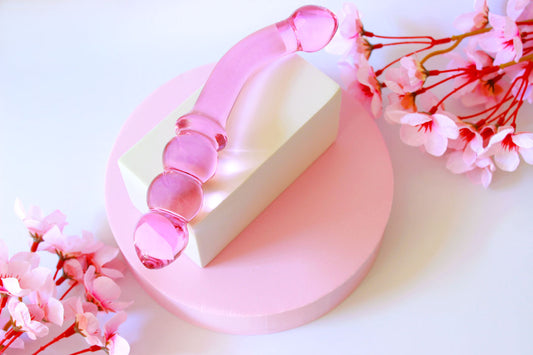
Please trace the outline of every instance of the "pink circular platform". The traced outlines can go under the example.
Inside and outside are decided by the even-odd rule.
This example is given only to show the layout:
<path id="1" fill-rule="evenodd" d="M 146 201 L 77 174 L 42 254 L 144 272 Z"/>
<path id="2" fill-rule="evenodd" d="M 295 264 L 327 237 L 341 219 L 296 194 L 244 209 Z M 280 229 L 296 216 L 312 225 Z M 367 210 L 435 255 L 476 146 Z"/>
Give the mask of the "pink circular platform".
<path id="1" fill-rule="evenodd" d="M 134 228 L 141 215 L 131 204 L 118 168 L 117 159 L 147 132 L 172 111 L 206 80 L 213 66 L 205 66 L 183 74 L 159 88 L 138 107 L 124 125 L 115 144 L 109 160 L 106 178 L 106 204 L 109 222 L 117 243 L 142 287 L 167 309 L 191 323 L 217 331 L 239 334 L 259 334 L 276 332 L 296 327 L 317 319 L 335 307 L 353 291 L 368 272 L 378 251 L 391 208 L 393 191 L 393 175 L 389 156 L 381 135 L 373 121 L 355 102 L 343 96 L 339 132 L 336 142 L 205 268 L 200 268 L 184 255 L 166 269 L 148 270 L 137 260 L 132 241 Z"/>

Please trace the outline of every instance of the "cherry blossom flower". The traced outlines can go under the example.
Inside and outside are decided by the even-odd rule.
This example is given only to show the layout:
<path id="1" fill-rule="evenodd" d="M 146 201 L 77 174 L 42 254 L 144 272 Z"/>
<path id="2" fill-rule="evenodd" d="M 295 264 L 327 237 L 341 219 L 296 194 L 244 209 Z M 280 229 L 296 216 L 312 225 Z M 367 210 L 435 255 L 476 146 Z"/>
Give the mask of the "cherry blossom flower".
<path id="1" fill-rule="evenodd" d="M 425 69 L 413 55 L 408 57 L 402 57 L 400 61 L 400 67 L 395 67 L 388 69 L 385 73 L 385 83 L 388 88 L 395 93 L 400 95 L 404 95 L 407 93 L 411 93 L 421 89 L 427 77 Z"/>
<path id="2" fill-rule="evenodd" d="M 36 253 L 21 252 L 14 255 L 8 260 L 8 252 L 4 242 L 0 240 L 0 293 L 10 295 L 17 297 L 22 297 L 37 289 L 42 285 L 44 278 L 49 272 L 47 268 L 37 266 L 39 263 L 39 257 Z"/>
<path id="3" fill-rule="evenodd" d="M 123 266 L 119 263 L 113 263 L 116 265 L 112 265 L 112 263 L 117 257 L 119 252 L 118 248 L 113 247 L 105 245 L 101 247 L 95 252 L 91 254 L 86 255 L 87 264 L 92 265 L 96 268 L 96 273 L 115 279 L 123 277 L 123 275 L 121 271 L 116 268 Z"/>
<path id="4" fill-rule="evenodd" d="M 494 156 L 494 160 L 499 169 L 506 171 L 511 172 L 517 169 L 520 161 L 519 155 L 529 164 L 533 164 L 533 133 L 516 133 L 513 127 L 508 126 L 504 127 L 499 127 L 497 132 L 490 138 L 488 145 L 484 154 L 487 156 Z"/>
<path id="5" fill-rule="evenodd" d="M 117 333 L 119 326 L 126 320 L 127 316 L 125 312 L 119 312 L 114 316 L 105 324 L 104 329 L 105 348 L 108 350 L 110 355 L 127 355 L 130 351 L 130 347 L 127 341 Z"/>
<path id="6" fill-rule="evenodd" d="M 533 16 L 533 2 L 530 0 L 508 0 L 506 10 L 507 16 L 514 20 L 522 20 L 531 19 Z"/>
<path id="7" fill-rule="evenodd" d="M 39 250 L 46 250 L 51 252 L 58 253 L 61 257 L 65 259 L 73 257 L 77 257 L 84 254 L 90 254 L 95 252 L 104 245 L 103 243 L 94 238 L 93 234 L 84 230 L 81 236 L 65 236 L 57 226 L 53 226 L 43 237 L 43 242 L 39 245 Z"/>
<path id="8" fill-rule="evenodd" d="M 417 112 L 413 113 L 409 113 L 400 118 L 399 121 L 402 125 L 400 129 L 400 137 L 404 143 L 413 146 L 424 146 L 426 151 L 430 154 L 436 156 L 442 156 L 447 149 L 448 143 L 448 139 L 457 139 L 459 132 L 456 122 L 457 120 L 453 114 L 442 111 L 434 114 L 423 113 Z"/>
<path id="9" fill-rule="evenodd" d="M 355 5 L 351 3 L 345 3 L 343 6 L 343 10 L 339 18 L 339 29 L 336 34 L 325 49 L 328 52 L 334 54 L 341 55 L 341 61 L 346 61 L 357 64 L 359 55 L 358 54 L 363 53 L 362 48 L 362 44 L 359 40 L 363 31 L 363 26 L 357 9 Z"/>
<path id="10" fill-rule="evenodd" d="M 64 321 L 75 319 L 76 314 L 89 312 L 95 315 L 98 313 L 98 307 L 94 303 L 88 302 L 83 299 L 79 296 L 74 296 L 61 300 L 64 308 Z"/>
<path id="11" fill-rule="evenodd" d="M 467 59 L 455 53 L 449 54 L 450 61 L 447 69 L 464 68 L 465 75 L 460 75 L 454 79 L 454 86 L 463 88 L 456 93 L 461 99 L 463 104 L 468 107 L 479 105 L 483 105 L 487 107 L 493 106 L 503 98 L 505 91 L 502 85 L 501 76 L 499 72 L 494 70 L 489 70 L 486 74 L 482 74 L 482 71 L 493 66 L 493 59 L 484 51 L 474 49 L 469 45 L 466 50 Z"/>
<path id="12" fill-rule="evenodd" d="M 65 276 L 70 279 L 74 281 L 79 283 L 83 282 L 84 273 L 86 269 L 86 263 L 81 264 L 80 260 L 84 261 L 84 258 L 72 258 L 66 260 L 63 265 L 63 271 Z"/>
<path id="13" fill-rule="evenodd" d="M 13 320 L 14 326 L 27 334 L 30 339 L 34 340 L 38 337 L 43 337 L 47 335 L 49 331 L 48 327 L 43 324 L 39 321 L 33 320 L 27 305 L 15 298 L 11 298 L 8 303 L 9 312 Z"/>
<path id="14" fill-rule="evenodd" d="M 489 22 L 493 29 L 481 37 L 478 42 L 481 48 L 486 51 L 495 55 L 494 62 L 494 66 L 513 61 L 518 62 L 523 53 L 523 44 L 521 40 L 520 32 L 518 27 L 514 20 L 508 17 L 491 14 L 489 16 Z"/>
<path id="15" fill-rule="evenodd" d="M 474 11 L 460 15 L 454 22 L 454 26 L 458 29 L 464 32 L 468 32 L 480 29 L 485 27 L 488 22 L 488 14 L 489 10 L 486 0 L 474 0 Z"/>
<path id="16" fill-rule="evenodd" d="M 115 312 L 123 309 L 128 306 L 132 302 L 120 302 L 116 300 L 120 297 L 121 291 L 117 284 L 110 278 L 106 276 L 95 276 L 95 268 L 92 264 L 87 270 L 84 277 L 84 283 L 86 291 L 87 299 L 97 305 L 100 310 L 107 312 Z"/>
<path id="17" fill-rule="evenodd" d="M 77 331 L 82 335 L 83 335 L 86 341 L 90 345 L 102 345 L 102 340 L 100 339 L 101 333 L 100 326 L 97 317 L 93 313 L 89 312 L 85 312 L 81 313 L 77 313 L 75 317 Z"/>
<path id="18" fill-rule="evenodd" d="M 466 167 L 473 165 L 477 159 L 484 151 L 483 142 L 483 138 L 474 126 L 466 123 L 458 123 L 459 134 L 457 139 L 449 141 L 449 147 L 459 152 L 460 152 L 460 161 L 455 162 L 453 158 L 448 160 L 450 166 L 448 167 L 452 172 L 457 173 L 465 172 Z"/>
<path id="19" fill-rule="evenodd" d="M 486 189 L 491 183 L 493 174 L 496 169 L 494 164 L 491 158 L 487 157 L 479 157 L 475 162 L 472 169 L 466 172 L 466 174 L 473 183 L 477 184 L 481 184 Z"/>
<path id="20" fill-rule="evenodd" d="M 66 224 L 66 216 L 58 210 L 57 210 L 46 216 L 44 216 L 40 208 L 36 206 L 30 206 L 28 211 L 26 212 L 21 201 L 17 198 L 15 202 L 15 211 L 17 215 L 24 223 L 31 234 L 35 236 L 42 236 L 54 226 L 57 226 L 61 232 Z"/>
<path id="21" fill-rule="evenodd" d="M 55 297 L 56 289 L 54 281 L 49 273 L 41 287 L 28 295 L 28 299 L 31 304 L 38 306 L 43 313 L 43 319 L 59 326 L 63 325 L 64 315 L 64 309 L 62 303 Z"/>
<path id="22" fill-rule="evenodd" d="M 366 59 L 364 59 L 357 65 L 352 65 L 348 63 L 340 63 L 342 81 L 348 84 L 347 92 L 360 101 L 367 110 L 372 114 L 374 118 L 381 116 L 382 108 L 381 86 L 377 79 L 374 71 Z"/>

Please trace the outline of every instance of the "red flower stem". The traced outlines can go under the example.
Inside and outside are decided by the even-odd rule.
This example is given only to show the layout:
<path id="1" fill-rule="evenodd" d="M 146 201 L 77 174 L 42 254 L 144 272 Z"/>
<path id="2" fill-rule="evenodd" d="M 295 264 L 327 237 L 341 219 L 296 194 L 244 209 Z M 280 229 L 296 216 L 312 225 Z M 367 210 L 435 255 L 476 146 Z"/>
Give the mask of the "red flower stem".
<path id="1" fill-rule="evenodd" d="M 376 77 L 380 75 L 389 67 L 393 65 L 399 61 L 404 57 L 407 57 L 420 52 L 424 51 L 433 47 L 433 45 L 431 45 L 424 48 L 417 50 L 416 50 L 398 58 L 388 64 L 384 67 L 375 72 Z"/>
<path id="2" fill-rule="evenodd" d="M 74 353 L 69 354 L 72 355 L 76 355 L 89 352 L 95 352 L 100 350 L 104 350 L 106 348 L 97 345 L 93 345 L 93 346 L 87 348 Z"/>
<path id="3" fill-rule="evenodd" d="M 494 107 L 500 105 L 500 102 L 497 103 L 482 111 L 478 112 L 474 114 L 463 116 L 459 116 L 457 117 L 461 120 L 469 119 L 474 117 L 479 116 L 490 111 L 494 109 Z M 509 100 L 513 97 L 509 97 L 504 102 Z"/>
<path id="4" fill-rule="evenodd" d="M 13 323 L 12 319 L 10 319 L 10 320 L 6 322 L 6 323 L 2 329 L 7 332 L 10 327 L 11 327 Z"/>
<path id="5" fill-rule="evenodd" d="M 31 246 L 30 251 L 31 252 L 33 253 L 36 252 L 41 241 L 42 240 L 34 240 Z"/>
<path id="6" fill-rule="evenodd" d="M 511 126 L 515 127 L 516 129 L 516 121 L 518 114 L 518 112 L 523 104 L 523 100 L 526 92 L 527 90 L 527 84 L 529 84 L 529 80 L 526 79 L 529 75 L 531 71 L 531 62 L 527 67 L 523 77 L 525 77 L 524 78 L 519 89 L 519 97 L 517 106 L 509 117 L 504 123 L 505 125 L 512 117 L 512 121 Z"/>
<path id="7" fill-rule="evenodd" d="M 363 31 L 362 35 L 365 36 L 369 37 L 373 37 L 385 39 L 428 39 L 434 42 L 434 38 L 430 36 L 387 36 L 377 35 L 371 32 L 367 31 Z"/>
<path id="8" fill-rule="evenodd" d="M 377 48 L 375 44 L 373 47 L 373 49 L 378 49 L 382 47 L 389 46 L 407 44 L 431 44 L 431 42 L 423 41 L 404 41 L 400 42 L 395 42 L 380 44 L 379 48 L 378 46 Z"/>
<path id="9" fill-rule="evenodd" d="M 63 267 L 65 260 L 64 258 L 60 256 L 60 257 L 57 264 L 55 273 L 53 279 L 55 280 L 58 274 L 59 270 Z"/>
<path id="10" fill-rule="evenodd" d="M 464 67 L 460 67 L 460 68 L 451 69 L 443 70 L 430 70 L 426 72 L 428 76 L 437 76 L 444 73 L 454 72 L 461 71 L 465 71 L 468 69 Z"/>
<path id="11" fill-rule="evenodd" d="M 78 281 L 75 281 L 65 292 L 61 297 L 59 300 L 62 301 L 67 295 L 78 283 Z"/>
<path id="12" fill-rule="evenodd" d="M 63 274 L 60 278 L 56 280 L 55 284 L 58 286 L 62 284 L 67 278 L 65 274 L 63 272 Z"/>
<path id="13" fill-rule="evenodd" d="M 515 23 L 518 25 L 533 25 L 533 19 L 528 19 L 530 20 L 519 21 Z"/>
<path id="14" fill-rule="evenodd" d="M 34 355 L 38 354 L 44 350 L 49 346 L 55 343 L 64 338 L 70 337 L 71 335 L 75 334 L 75 327 L 76 323 L 74 323 L 62 333 L 60 334 L 49 342 L 41 347 L 35 352 L 32 354 Z"/>
<path id="15" fill-rule="evenodd" d="M 23 334 L 23 332 L 17 332 L 16 334 L 12 336 L 11 340 L 0 350 L 0 354 L 3 354 L 15 340 Z"/>
<path id="16" fill-rule="evenodd" d="M 7 303 L 9 298 L 6 294 L 2 294 L 1 296 L 0 309 L 0 313 L 2 312 Z"/>

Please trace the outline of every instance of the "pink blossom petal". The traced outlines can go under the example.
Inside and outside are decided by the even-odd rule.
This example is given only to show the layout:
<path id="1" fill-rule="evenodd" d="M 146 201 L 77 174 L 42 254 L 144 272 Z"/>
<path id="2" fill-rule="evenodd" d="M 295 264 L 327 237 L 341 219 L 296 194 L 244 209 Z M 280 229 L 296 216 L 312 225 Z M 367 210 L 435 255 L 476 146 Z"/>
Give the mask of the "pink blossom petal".
<path id="1" fill-rule="evenodd" d="M 533 148 L 524 148 L 520 147 L 519 150 L 519 152 L 526 163 L 533 165 Z"/>
<path id="2" fill-rule="evenodd" d="M 524 148 L 533 148 L 533 133 L 519 133 L 512 136 L 512 141 L 518 146 Z"/>
<path id="3" fill-rule="evenodd" d="M 382 101 L 380 96 L 378 95 L 373 95 L 371 102 L 371 112 L 374 118 L 377 118 L 381 116 L 382 110 Z"/>
<path id="4" fill-rule="evenodd" d="M 478 156 L 478 153 L 471 149 L 469 144 L 469 146 L 467 146 L 463 152 L 462 157 L 465 163 L 471 165 L 475 162 Z"/>
<path id="5" fill-rule="evenodd" d="M 464 173 L 473 169 L 473 168 L 472 164 L 468 164 L 463 157 L 463 152 L 461 151 L 455 151 L 451 153 L 450 153 L 447 160 L 446 166 L 451 172 L 456 174 L 460 174 Z"/>
<path id="6" fill-rule="evenodd" d="M 415 126 L 431 121 L 432 119 L 430 115 L 419 113 L 408 113 L 402 117 L 401 121 L 399 121 L 403 124 L 406 124 L 411 126 Z"/>
<path id="7" fill-rule="evenodd" d="M 494 155 L 494 159 L 497 166 L 502 170 L 506 171 L 511 172 L 516 170 L 519 164 L 520 160 L 517 152 L 515 151 L 501 150 Z"/>
<path id="8" fill-rule="evenodd" d="M 126 321 L 127 317 L 127 316 L 126 312 L 121 311 L 116 314 L 106 323 L 104 327 L 106 336 L 109 335 L 113 334 L 117 332 L 120 325 Z"/>
<path id="9" fill-rule="evenodd" d="M 95 279 L 93 285 L 95 293 L 99 296 L 104 298 L 106 300 L 114 300 L 120 297 L 121 291 L 119 286 L 109 277 L 102 276 Z"/>
<path id="10" fill-rule="evenodd" d="M 514 61 L 516 55 L 515 52 L 498 50 L 497 49 L 496 54 L 494 61 L 494 65 L 499 65 L 513 61 Z"/>
<path id="11" fill-rule="evenodd" d="M 491 146 L 502 141 L 507 135 L 512 133 L 514 132 L 514 128 L 510 127 L 500 127 L 497 132 L 493 135 L 491 137 L 489 141 L 488 146 Z"/>
<path id="12" fill-rule="evenodd" d="M 404 110 L 397 109 L 390 105 L 385 108 L 384 116 L 386 120 L 390 123 L 401 123 L 401 121 L 402 117 L 406 115 L 407 112 Z"/>
<path id="13" fill-rule="evenodd" d="M 400 128 L 400 137 L 403 142 L 408 145 L 417 147 L 422 145 L 425 141 L 425 134 L 415 127 L 408 125 L 402 125 Z"/>
<path id="14" fill-rule="evenodd" d="M 13 255 L 10 260 L 10 264 L 15 262 L 19 265 L 26 265 L 22 268 L 26 269 L 26 267 L 32 268 L 36 268 L 40 263 L 40 258 L 38 254 L 37 253 L 27 252 L 20 252 Z"/>
<path id="15" fill-rule="evenodd" d="M 102 266 L 114 259 L 118 254 L 119 252 L 118 248 L 113 247 L 105 245 L 95 252 L 93 259 L 97 264 Z"/>
<path id="16" fill-rule="evenodd" d="M 47 310 L 47 314 L 46 316 L 47 320 L 59 326 L 62 326 L 64 319 L 64 311 L 63 304 L 58 300 L 54 298 L 50 298 L 48 301 Z"/>
<path id="17" fill-rule="evenodd" d="M 359 32 L 361 30 L 360 25 L 360 18 L 358 10 L 355 4 L 347 2 L 343 4 L 343 14 L 340 26 L 339 27 L 339 32 L 344 36 L 350 38 L 356 36 Z"/>
<path id="18" fill-rule="evenodd" d="M 522 13 L 525 9 L 530 3 L 530 0 L 508 0 L 507 3 L 506 11 L 507 15 L 508 16 L 514 20 L 517 20 Z"/>
<path id="19" fill-rule="evenodd" d="M 326 52 L 331 54 L 345 56 L 356 44 L 355 39 L 351 38 L 346 38 L 338 31 L 328 44 L 323 48 Z"/>
<path id="20" fill-rule="evenodd" d="M 434 156 L 442 156 L 447 149 L 447 145 L 448 139 L 437 132 L 431 132 L 426 135 L 426 139 L 424 143 L 425 148 L 428 153 Z"/>
<path id="21" fill-rule="evenodd" d="M 113 268 L 102 267 L 101 272 L 103 275 L 108 277 L 112 279 L 118 279 L 124 277 L 123 273 L 120 271 Z"/>
<path id="22" fill-rule="evenodd" d="M 11 277 L 7 277 L 9 278 L 2 278 L 3 287 L 11 294 L 17 297 L 22 297 L 26 295 L 29 291 L 24 292 L 24 291 L 20 286 L 19 281 L 17 278 Z"/>
<path id="23" fill-rule="evenodd" d="M 89 312 L 76 314 L 76 325 L 79 331 L 85 338 L 86 342 L 90 345 L 102 345 L 102 342 L 99 336 L 100 334 L 100 328 L 98 320 L 95 315 Z"/>
<path id="24" fill-rule="evenodd" d="M 111 338 L 109 343 L 106 346 L 109 352 L 109 355 L 128 355 L 130 352 L 130 346 L 126 340 L 119 335 L 117 334 Z"/>
<path id="25" fill-rule="evenodd" d="M 439 130 L 445 137 L 449 138 L 454 139 L 458 138 L 459 134 L 459 130 L 455 121 L 447 115 L 439 113 L 432 115 L 434 122 L 436 122 Z"/>
<path id="26" fill-rule="evenodd" d="M 473 183 L 477 184 L 481 184 L 484 188 L 488 188 L 491 182 L 492 178 L 492 173 L 490 170 L 486 169 L 476 169 L 469 171 L 466 173 L 469 178 Z"/>
<path id="27" fill-rule="evenodd" d="M 41 288 L 45 282 L 47 277 L 50 275 L 50 271 L 47 267 L 40 266 L 27 273 L 21 278 L 20 282 L 22 288 L 27 289 L 33 290 L 37 290 Z"/>

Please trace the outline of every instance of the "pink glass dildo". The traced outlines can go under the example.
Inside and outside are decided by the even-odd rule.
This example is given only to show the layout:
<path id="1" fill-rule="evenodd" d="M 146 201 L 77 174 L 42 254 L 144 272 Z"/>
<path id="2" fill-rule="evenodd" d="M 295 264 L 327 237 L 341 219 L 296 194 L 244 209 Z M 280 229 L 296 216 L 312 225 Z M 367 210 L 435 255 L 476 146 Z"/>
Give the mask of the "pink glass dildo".
<path id="1" fill-rule="evenodd" d="M 217 152 L 225 147 L 227 140 L 225 128 L 227 119 L 242 88 L 249 77 L 262 67 L 284 56 L 298 51 L 315 52 L 327 45 L 337 30 L 337 20 L 332 12 L 322 7 L 309 5 L 299 8 L 288 18 L 258 31 L 241 40 L 224 55 L 216 65 L 206 82 L 191 112 L 179 118 L 176 124 L 176 136 L 167 145 L 163 153 L 164 171 L 154 179 L 148 190 L 147 201 L 150 212 L 142 216 L 137 225 L 134 234 L 134 244 L 137 255 L 145 267 L 155 269 L 163 267 L 171 263 L 182 253 L 188 242 L 188 224 L 200 211 L 203 201 L 202 185 L 215 174 L 217 162 Z"/>

